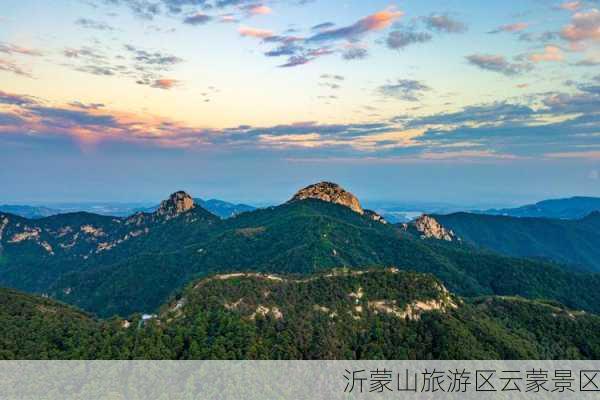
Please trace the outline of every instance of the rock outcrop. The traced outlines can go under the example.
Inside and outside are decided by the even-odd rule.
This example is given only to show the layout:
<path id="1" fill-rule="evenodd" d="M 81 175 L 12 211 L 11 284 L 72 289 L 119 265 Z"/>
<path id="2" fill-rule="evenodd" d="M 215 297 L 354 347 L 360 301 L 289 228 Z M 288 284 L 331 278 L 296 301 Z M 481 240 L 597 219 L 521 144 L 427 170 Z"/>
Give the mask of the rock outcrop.
<path id="1" fill-rule="evenodd" d="M 156 212 L 157 215 L 162 216 L 169 218 L 175 217 L 192 209 L 196 207 L 193 199 L 190 195 L 183 191 L 179 191 L 172 194 L 168 199 L 163 201 L 160 205 Z"/>
<path id="2" fill-rule="evenodd" d="M 352 193 L 348 192 L 338 185 L 330 182 L 321 182 L 302 189 L 296 193 L 290 202 L 298 201 L 308 199 L 315 199 L 345 206 L 362 215 L 365 213 L 358 199 Z"/>
<path id="3" fill-rule="evenodd" d="M 384 218 L 384 217 L 374 211 L 370 210 L 364 210 L 364 215 L 373 220 L 374 221 L 379 222 L 383 224 L 388 224 L 388 223 Z"/>
<path id="4" fill-rule="evenodd" d="M 414 221 L 414 225 L 416 229 L 421 235 L 422 238 L 431 238 L 441 240 L 450 241 L 454 241 L 456 238 L 456 236 L 452 230 L 448 230 L 441 225 L 436 219 L 427 215 L 423 215 Z"/>

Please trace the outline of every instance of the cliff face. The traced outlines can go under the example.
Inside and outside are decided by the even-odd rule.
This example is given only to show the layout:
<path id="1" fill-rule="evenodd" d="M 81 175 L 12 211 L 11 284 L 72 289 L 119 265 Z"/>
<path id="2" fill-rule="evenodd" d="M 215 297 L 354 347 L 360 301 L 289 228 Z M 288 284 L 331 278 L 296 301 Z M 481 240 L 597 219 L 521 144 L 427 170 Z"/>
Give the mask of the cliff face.
<path id="1" fill-rule="evenodd" d="M 440 240 L 451 241 L 456 240 L 456 236 L 452 230 L 448 230 L 441 225 L 436 219 L 427 215 L 423 215 L 414 221 L 414 225 L 418 232 L 420 232 L 423 238 L 432 238 Z"/>
<path id="2" fill-rule="evenodd" d="M 316 199 L 320 200 L 345 206 L 362 215 L 365 213 L 358 199 L 352 193 L 348 192 L 338 185 L 330 182 L 321 182 L 302 189 L 296 193 L 290 202 L 308 199 Z"/>
<path id="3" fill-rule="evenodd" d="M 156 212 L 157 215 L 164 216 L 171 218 L 195 208 L 195 204 L 193 199 L 190 195 L 182 191 L 174 193 L 168 199 L 163 201 L 160 206 Z"/>

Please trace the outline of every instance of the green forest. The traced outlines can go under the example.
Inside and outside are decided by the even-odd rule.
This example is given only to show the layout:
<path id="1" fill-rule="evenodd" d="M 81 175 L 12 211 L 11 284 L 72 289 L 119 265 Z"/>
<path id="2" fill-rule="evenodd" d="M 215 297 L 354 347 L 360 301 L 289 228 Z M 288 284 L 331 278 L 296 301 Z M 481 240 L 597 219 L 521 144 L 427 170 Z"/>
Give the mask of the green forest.
<path id="1" fill-rule="evenodd" d="M 213 276 L 193 283 L 163 306 L 157 315 L 147 320 L 137 313 L 127 320 L 119 318 L 99 320 L 69 306 L 55 301 L 10 290 L 0 290 L 0 358 L 7 359 L 596 359 L 600 357 L 600 318 L 584 312 L 571 311 L 558 304 L 513 297 L 486 297 L 467 299 L 452 295 L 434 276 L 388 269 L 367 271 L 333 270 L 309 276 L 273 276 L 257 274 L 238 276 Z"/>

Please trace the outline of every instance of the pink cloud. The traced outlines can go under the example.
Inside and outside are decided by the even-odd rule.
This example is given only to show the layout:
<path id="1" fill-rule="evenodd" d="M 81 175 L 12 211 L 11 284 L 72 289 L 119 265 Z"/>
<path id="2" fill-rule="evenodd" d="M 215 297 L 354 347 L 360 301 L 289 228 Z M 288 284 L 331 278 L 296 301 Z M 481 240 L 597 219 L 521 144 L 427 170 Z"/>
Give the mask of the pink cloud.
<path id="1" fill-rule="evenodd" d="M 41 51 L 16 45 L 7 43 L 0 43 L 0 52 L 8 54 L 18 54 L 30 56 L 42 56 L 43 54 Z"/>
<path id="2" fill-rule="evenodd" d="M 274 35 L 273 31 L 256 28 L 248 27 L 240 27 L 238 30 L 239 34 L 244 37 L 251 37 L 263 39 L 268 38 L 274 36 Z"/>
<path id="3" fill-rule="evenodd" d="M 535 63 L 544 62 L 559 62 L 564 60 L 564 55 L 562 51 L 558 46 L 549 45 L 544 48 L 544 53 L 534 53 L 528 56 L 529 60 Z"/>
<path id="4" fill-rule="evenodd" d="M 255 4 L 248 6 L 245 10 L 248 14 L 253 15 L 266 15 L 271 13 L 272 9 L 269 7 L 265 5 L 259 4 Z"/>
<path id="5" fill-rule="evenodd" d="M 237 23 L 238 21 L 238 20 L 234 15 L 228 14 L 226 15 L 222 15 L 220 18 L 220 22 L 225 23 Z"/>
<path id="6" fill-rule="evenodd" d="M 563 28 L 561 32 L 561 37 L 566 40 L 574 44 L 584 41 L 600 41 L 600 11 L 596 9 L 592 9 L 586 12 L 578 12 L 573 15 L 570 24 Z"/>
<path id="7" fill-rule="evenodd" d="M 581 1 L 572 1 L 568 2 L 565 2 L 560 5 L 559 8 L 565 10 L 572 11 L 576 11 L 581 8 L 582 4 Z"/>

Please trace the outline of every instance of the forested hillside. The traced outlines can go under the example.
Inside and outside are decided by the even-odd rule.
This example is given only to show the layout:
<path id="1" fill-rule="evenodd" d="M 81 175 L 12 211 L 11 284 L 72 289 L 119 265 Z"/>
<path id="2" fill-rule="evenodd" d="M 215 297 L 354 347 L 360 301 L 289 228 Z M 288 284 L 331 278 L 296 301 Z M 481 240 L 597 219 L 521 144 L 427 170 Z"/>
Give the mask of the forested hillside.
<path id="1" fill-rule="evenodd" d="M 594 315 L 568 309 L 560 305 L 515 298 L 487 297 L 469 300 L 450 293 L 432 276 L 388 269 L 359 271 L 333 270 L 307 276 L 242 273 L 212 276 L 193 283 L 162 307 L 158 315 L 148 320 L 136 314 L 129 319 L 96 320 L 72 308 L 51 300 L 0 289 L 0 358 L 14 359 L 345 359 L 597 359 L 600 355 L 600 318 Z"/>
<path id="2" fill-rule="evenodd" d="M 600 212 L 595 212 L 581 219 L 567 220 L 540 218 L 521 218 L 463 213 L 434 216 L 441 224 L 454 231 L 456 235 L 465 241 L 481 248 L 489 249 L 500 253 L 517 257 L 524 257 L 550 260 L 567 265 L 576 270 L 583 271 L 600 271 Z"/>

